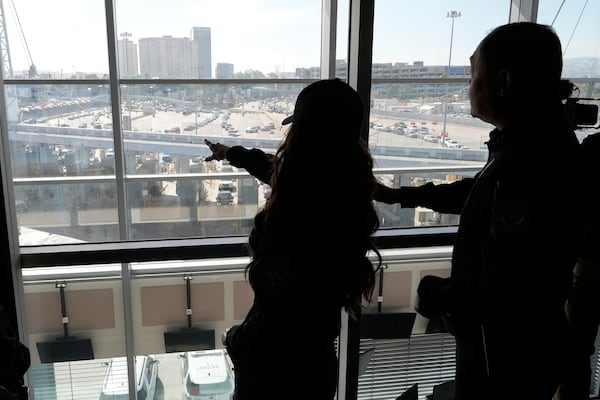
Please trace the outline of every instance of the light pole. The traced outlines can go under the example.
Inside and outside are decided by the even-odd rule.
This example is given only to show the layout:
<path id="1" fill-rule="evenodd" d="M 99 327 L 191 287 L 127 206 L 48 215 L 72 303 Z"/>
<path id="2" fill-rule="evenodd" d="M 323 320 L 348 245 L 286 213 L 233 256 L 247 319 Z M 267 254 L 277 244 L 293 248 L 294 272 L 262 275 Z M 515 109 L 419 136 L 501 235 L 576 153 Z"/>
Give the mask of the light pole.
<path id="1" fill-rule="evenodd" d="M 127 89 L 126 93 L 127 95 L 127 105 L 129 121 L 127 125 L 124 125 L 124 129 L 130 130 L 132 131 L 133 130 L 132 119 L 132 107 L 131 102 L 130 85 L 122 85 L 122 87 Z"/>
<path id="2" fill-rule="evenodd" d="M 451 26 L 450 44 L 448 66 L 447 77 L 449 77 L 451 73 L 451 64 L 452 48 L 453 40 L 454 22 L 455 18 L 460 17 L 462 12 L 452 10 L 447 13 L 447 17 L 452 19 Z M 447 135 L 446 128 L 447 121 L 448 91 L 448 83 L 446 83 L 446 87 L 444 99 L 444 115 L 443 124 L 442 139 L 442 143 L 445 143 L 445 139 Z"/>

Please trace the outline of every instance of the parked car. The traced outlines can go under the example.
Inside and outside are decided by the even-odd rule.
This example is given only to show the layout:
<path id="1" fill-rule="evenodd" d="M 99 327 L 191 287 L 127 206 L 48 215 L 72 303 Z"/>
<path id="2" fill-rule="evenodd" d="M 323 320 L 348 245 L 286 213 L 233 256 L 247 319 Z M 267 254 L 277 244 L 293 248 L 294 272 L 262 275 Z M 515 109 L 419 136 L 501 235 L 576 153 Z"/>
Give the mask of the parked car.
<path id="1" fill-rule="evenodd" d="M 234 198 L 231 192 L 229 191 L 219 191 L 216 197 L 216 204 L 219 205 L 230 205 L 234 204 Z"/>
<path id="2" fill-rule="evenodd" d="M 103 364 L 107 367 L 105 374 L 100 400 L 128 400 L 134 396 L 129 396 L 128 389 L 128 377 L 126 357 L 116 357 Z M 162 384 L 158 378 L 158 367 L 159 361 L 150 355 L 139 355 L 135 357 L 135 368 L 136 382 L 137 400 L 153 400 L 158 387 L 162 391 Z"/>
<path id="3" fill-rule="evenodd" d="M 420 128 L 414 125 L 412 125 L 408 127 L 406 133 L 405 133 L 407 137 L 413 138 L 417 138 L 420 137 Z"/>
<path id="4" fill-rule="evenodd" d="M 180 355 L 181 361 L 182 390 L 183 400 L 231 400 L 232 398 L 235 386 L 233 365 L 225 349 L 215 349 L 213 350 L 207 350 L 187 352 Z"/>
<path id="5" fill-rule="evenodd" d="M 445 138 L 444 142 L 444 146 L 448 148 L 460 148 L 460 146 L 461 146 L 459 142 L 453 139 L 449 138 Z"/>
<path id="6" fill-rule="evenodd" d="M 221 191 L 227 191 L 234 192 L 236 191 L 236 187 L 233 181 L 229 180 L 220 180 L 219 183 L 218 190 Z"/>

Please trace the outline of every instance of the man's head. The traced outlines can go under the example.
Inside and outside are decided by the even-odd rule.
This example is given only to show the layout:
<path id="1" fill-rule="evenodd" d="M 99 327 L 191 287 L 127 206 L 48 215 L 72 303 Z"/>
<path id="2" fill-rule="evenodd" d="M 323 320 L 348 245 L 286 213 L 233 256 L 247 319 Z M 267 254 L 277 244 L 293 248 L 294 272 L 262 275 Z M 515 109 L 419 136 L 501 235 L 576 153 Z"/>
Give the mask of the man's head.
<path id="1" fill-rule="evenodd" d="M 472 115 L 495 125 L 501 124 L 512 117 L 515 112 L 522 112 L 524 105 L 529 109 L 542 109 L 555 104 L 566 97 L 563 82 L 561 82 L 562 64 L 562 52 L 560 40 L 552 28 L 548 26 L 529 22 L 520 22 L 503 25 L 494 29 L 480 43 L 471 58 L 472 72 L 470 94 Z"/>

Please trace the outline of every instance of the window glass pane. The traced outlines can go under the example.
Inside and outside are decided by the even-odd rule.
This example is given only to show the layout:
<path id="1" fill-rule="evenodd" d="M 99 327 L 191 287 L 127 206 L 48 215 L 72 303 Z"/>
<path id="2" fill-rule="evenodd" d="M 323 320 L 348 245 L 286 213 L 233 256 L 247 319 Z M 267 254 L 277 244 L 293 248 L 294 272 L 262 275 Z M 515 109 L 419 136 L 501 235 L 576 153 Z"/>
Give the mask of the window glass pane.
<path id="1" fill-rule="evenodd" d="M 262 84 L 258 86 L 250 84 L 213 84 L 209 85 L 171 84 L 160 83 L 140 85 L 121 85 L 121 96 L 126 145 L 141 140 L 163 142 L 161 148 L 169 147 L 169 141 L 176 147 L 188 147 L 187 155 L 194 157 L 208 151 L 202 139 L 221 140 L 226 138 L 240 142 L 248 139 L 280 142 L 284 130 L 281 124 L 282 120 L 293 112 L 295 97 L 304 84 Z M 142 135 L 153 133 L 152 137 Z"/>
<path id="2" fill-rule="evenodd" d="M 576 0 L 566 2 L 558 0 L 540 0 L 538 12 L 538 22 L 550 25 L 554 27 L 561 40 L 564 60 L 563 76 L 570 78 L 600 78 L 600 24 L 600 3 L 596 1 Z"/>
<path id="3" fill-rule="evenodd" d="M 6 85 L 8 131 L 15 203 L 21 245 L 68 243 L 83 241 L 118 240 L 117 193 L 114 176 L 114 152 L 112 120 L 108 84 L 83 84 L 79 85 Z"/>
<path id="4" fill-rule="evenodd" d="M 17 222 L 19 229 L 19 242 L 21 246 L 34 245 L 45 245 L 86 242 L 112 241 L 119 240 L 116 188 L 114 181 L 99 181 L 84 183 L 62 183 L 59 179 L 51 183 L 43 183 L 27 184 L 27 180 L 16 180 L 14 190 L 17 208 Z"/>
<path id="5" fill-rule="evenodd" d="M 369 126 L 369 143 L 377 168 L 397 171 L 378 175 L 383 182 L 396 187 L 400 185 L 414 186 L 429 182 L 446 183 L 474 174 L 487 159 L 487 139 L 492 126 L 470 116 L 469 89 L 470 67 L 469 58 L 480 41 L 493 27 L 507 23 L 510 1 L 463 2 L 455 9 L 449 9 L 445 1 L 431 1 L 407 4 L 393 1 L 376 2 L 374 26 L 371 107 Z M 397 205 L 377 204 L 383 227 L 406 227 L 456 224 L 459 217 L 440 214 L 422 208 L 401 210 Z"/>
<path id="6" fill-rule="evenodd" d="M 112 241 L 121 240 L 119 226 L 129 220 L 126 239 L 154 239 L 184 237 L 207 237 L 248 234 L 255 214 L 270 192 L 268 186 L 226 162 L 203 162 L 210 153 L 204 139 L 226 144 L 260 148 L 273 154 L 286 133 L 280 122 L 292 112 L 296 96 L 305 84 L 230 84 L 199 85 L 158 83 L 139 85 L 121 85 L 126 207 L 119 216 L 114 142 L 111 109 L 106 85 L 63 85 L 8 86 L 9 92 L 19 95 L 8 98 L 17 105 L 12 106 L 10 132 L 17 223 L 21 230 L 20 245 L 31 245 L 58 243 Z"/>
<path id="7" fill-rule="evenodd" d="M 580 100 L 578 104 L 596 107 L 600 105 L 600 36 L 600 3 L 591 1 L 579 0 L 567 2 L 563 2 L 556 0 L 542 0 L 538 12 L 538 21 L 553 26 L 561 40 L 563 51 L 563 77 L 570 80 L 576 85 L 577 89 L 572 97 L 588 98 L 593 100 Z M 588 134 L 596 132 L 600 124 L 598 120 L 586 118 L 586 122 L 582 124 L 583 128 L 575 132 L 582 141 Z"/>
<path id="8" fill-rule="evenodd" d="M 449 63 L 458 69 L 451 69 L 450 76 L 463 75 L 461 69 L 469 65 L 469 58 L 480 40 L 494 27 L 508 22 L 510 1 L 487 0 L 474 2 L 462 1 L 451 6 L 459 8 L 450 8 L 446 0 L 432 0 L 408 3 L 391 0 L 382 0 L 375 4 L 373 43 L 373 59 L 374 65 L 373 78 L 381 77 L 375 68 L 380 64 L 385 70 L 386 78 L 417 78 L 436 71 L 438 77 L 446 76 Z M 398 70 L 389 70 L 395 64 Z"/>
<path id="9" fill-rule="evenodd" d="M 350 8 L 349 0 L 338 0 L 337 19 L 336 26 L 337 30 L 336 37 L 336 61 L 335 76 L 346 81 L 347 77 L 348 41 L 348 27 Z"/>
<path id="10" fill-rule="evenodd" d="M 296 77 L 295 68 L 318 67 L 320 58 L 321 4 L 319 0 L 299 0 L 287 1 L 265 0 L 257 2 L 249 2 L 244 0 L 228 1 L 213 0 L 200 2 L 191 0 L 179 2 L 176 8 L 167 2 L 140 0 L 116 0 L 117 27 L 121 62 L 120 69 L 122 76 L 146 78 L 249 78 Z M 139 69 L 137 70 L 131 53 L 136 51 L 137 46 Z"/>
<path id="11" fill-rule="evenodd" d="M 10 71 L 6 71 L 5 77 L 24 79 L 33 78 L 67 79 L 98 78 L 106 77 L 108 73 L 108 60 L 104 2 L 100 0 L 59 0 L 50 2 L 45 0 L 13 0 L 3 2 L 3 14 L 6 25 L 5 32 L 8 45 Z"/>
<path id="12" fill-rule="evenodd" d="M 572 97 L 588 98 L 593 100 L 580 100 L 579 104 L 585 107 L 598 107 L 600 103 L 600 35 L 600 3 L 591 1 L 579 0 L 564 2 L 556 0 L 544 0 L 540 2 L 538 13 L 538 22 L 553 26 L 560 38 L 563 50 L 563 77 L 570 80 L 576 85 L 576 89 Z M 585 123 L 579 117 L 577 120 L 582 128 L 575 131 L 581 141 L 588 135 L 597 132 L 600 123 L 596 115 L 595 121 L 587 117 Z M 583 113 L 577 114 L 584 117 Z"/>
<path id="13" fill-rule="evenodd" d="M 45 232 L 55 240 L 78 241 L 96 241 L 247 234 L 256 210 L 263 204 L 270 188 L 226 163 L 204 163 L 203 158 L 209 154 L 203 139 L 275 151 L 285 133 L 280 121 L 292 112 L 296 96 L 305 84 L 188 84 L 160 79 L 152 84 L 120 84 L 121 123 L 114 127 L 108 80 L 96 79 L 77 85 L 9 85 L 6 90 L 18 226 Z M 469 117 L 467 68 L 452 69 L 453 83 L 401 82 L 378 82 L 379 78 L 415 79 L 445 77 L 443 62 L 429 70 L 425 65 L 398 70 L 395 63 L 392 69 L 401 75 L 389 75 L 384 52 L 374 50 L 374 58 L 384 62 L 375 65 L 369 142 L 378 168 L 447 168 L 446 172 L 382 172 L 382 178 L 397 183 L 402 179 L 413 183 L 461 178 L 456 169 L 479 166 L 486 158 L 485 142 L 487 126 Z M 257 51 L 239 56 L 246 62 L 263 62 L 264 57 L 255 57 L 264 48 L 270 49 L 271 64 L 291 53 L 303 59 L 292 64 L 310 69 L 310 78 L 318 76 L 321 4 L 316 0 L 312 3 L 264 4 L 270 12 L 249 10 L 245 20 L 229 20 L 227 37 L 237 37 L 230 45 L 217 45 L 217 33 L 223 32 L 216 18 L 207 18 L 206 26 L 215 21 L 215 29 L 211 29 L 209 50 L 219 48 L 225 61 L 238 54 L 238 43 L 256 43 Z M 168 38 L 167 42 L 157 41 L 160 51 L 186 51 L 179 57 L 163 57 L 148 64 L 155 66 L 166 60 L 174 62 L 164 75 L 151 73 L 145 77 L 174 78 L 198 78 L 200 63 L 181 67 L 189 54 L 199 56 L 202 42 L 188 48 L 183 45 L 207 33 L 196 20 L 190 21 L 186 36 L 178 31 L 183 25 L 180 18 L 166 18 L 175 11 L 180 15 L 194 14 L 196 4 L 176 11 L 159 7 L 158 3 L 117 2 L 120 70 L 123 78 L 142 77 L 141 39 Z M 397 28 L 399 24 L 388 24 L 389 16 L 404 9 L 385 1 L 376 7 L 375 49 L 387 49 L 391 44 L 382 38 L 399 35 L 385 27 Z M 348 1 L 340 1 L 337 25 L 339 69 L 337 76 L 344 76 L 345 60 L 340 58 L 347 43 Z M 388 217 L 382 226 L 411 226 L 447 220 L 436 216 L 415 216 L 415 222 Z M 304 29 L 316 35 L 302 38 L 309 50 L 298 51 L 293 27 L 305 18 L 312 20 Z M 457 31 L 455 42 L 460 59 L 460 43 L 478 40 Z M 204 14 L 211 15 L 222 9 L 221 3 L 202 4 Z M 123 150 L 115 149 L 115 134 L 122 135 Z M 457 22 L 476 11 L 478 6 L 463 11 Z M 305 76 L 300 68 L 293 73 L 270 76 Z M 215 56 L 211 53 L 211 77 L 215 76 Z M 117 170 L 119 154 L 123 156 L 123 171 Z M 122 174 L 124 186 L 118 187 L 115 177 Z M 248 41 L 248 32 L 258 35 L 256 41 Z M 290 64 L 276 64 L 285 73 Z M 505 17 L 495 17 L 499 21 L 488 21 L 490 28 Z M 124 208 L 119 209 L 119 196 L 125 199 Z M 286 41 L 290 44 L 282 51 L 278 46 Z M 237 74 L 234 61 L 233 77 L 250 77 Z M 246 2 L 239 2 L 239 8 L 246 10 Z M 235 188 L 235 192 L 226 188 L 224 182 Z M 23 237 L 23 243 L 36 244 Z M 263 67 L 249 65 L 256 71 Z M 114 131 L 120 124 L 122 132 Z"/>
<path id="14" fill-rule="evenodd" d="M 281 141 L 286 130 L 281 124 L 282 119 L 292 113 L 296 94 L 302 89 L 302 84 L 263 84 L 259 86 L 246 84 L 226 85 L 211 85 L 148 84 L 142 85 L 121 85 L 123 119 L 128 211 L 130 215 L 129 239 L 143 239 L 248 234 L 255 214 L 270 192 L 268 187 L 247 174 L 245 170 L 236 168 L 226 162 L 205 162 L 204 158 L 210 154 L 204 138 L 231 146 L 257 147 L 273 154 Z M 154 175 L 154 179 L 148 179 L 147 175 Z"/>
<path id="15" fill-rule="evenodd" d="M 101 154 L 113 148 L 112 114 L 110 104 L 109 89 L 107 84 L 86 85 L 23 85 L 6 87 L 7 107 L 7 115 L 11 148 L 12 173 L 14 177 L 57 177 L 77 175 L 103 175 L 107 172 L 100 169 L 96 163 Z"/>

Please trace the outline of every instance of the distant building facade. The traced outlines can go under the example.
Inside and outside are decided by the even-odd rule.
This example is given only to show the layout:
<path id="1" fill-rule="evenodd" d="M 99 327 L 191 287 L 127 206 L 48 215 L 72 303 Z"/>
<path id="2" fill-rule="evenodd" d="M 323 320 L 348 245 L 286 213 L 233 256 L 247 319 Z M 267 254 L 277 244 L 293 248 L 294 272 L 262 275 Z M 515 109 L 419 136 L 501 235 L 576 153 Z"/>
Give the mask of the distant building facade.
<path id="1" fill-rule="evenodd" d="M 210 79 L 212 75 L 211 46 L 211 31 L 210 27 L 192 27 L 192 33 L 193 45 L 195 52 L 193 56 L 193 63 L 192 61 L 193 73 L 200 79 Z"/>
<path id="2" fill-rule="evenodd" d="M 174 79 L 181 78 L 192 78 L 191 67 L 192 51 L 191 40 L 188 38 L 175 38 L 171 36 L 165 36 L 154 38 L 139 38 L 139 44 L 140 66 L 140 74 L 142 78 L 170 78 Z"/>
<path id="3" fill-rule="evenodd" d="M 144 78 L 179 79 L 211 79 L 211 43 L 210 28 L 194 27 L 192 31 L 192 38 L 175 38 L 171 36 L 166 36 L 150 38 L 139 38 L 140 77 Z"/>
<path id="4" fill-rule="evenodd" d="M 449 71 L 447 66 L 425 66 L 422 61 L 416 61 L 411 64 L 402 62 L 390 63 L 372 63 L 372 79 L 410 79 L 421 78 L 470 77 L 471 73 L 471 66 L 451 66 Z M 397 96 L 404 98 L 437 98 L 442 96 L 451 95 L 464 91 L 465 85 L 461 83 L 449 83 L 449 84 L 429 82 L 415 84 L 397 85 Z M 320 79 L 320 67 L 300 67 L 295 70 L 296 78 L 309 79 Z M 347 79 L 348 73 L 346 60 L 336 60 L 336 65 L 335 76 L 343 80 Z M 377 96 L 380 88 L 386 92 L 389 90 L 388 84 L 382 85 L 373 84 L 373 93 Z"/>
<path id="5" fill-rule="evenodd" d="M 137 44 L 126 38 L 122 40 L 118 40 L 117 45 L 119 74 L 121 78 L 136 78 L 139 76 L 138 65 L 138 48 Z"/>
<path id="6" fill-rule="evenodd" d="M 218 63 L 216 64 L 215 73 L 215 78 L 220 79 L 229 79 L 233 78 L 234 74 L 234 64 L 228 63 Z"/>

